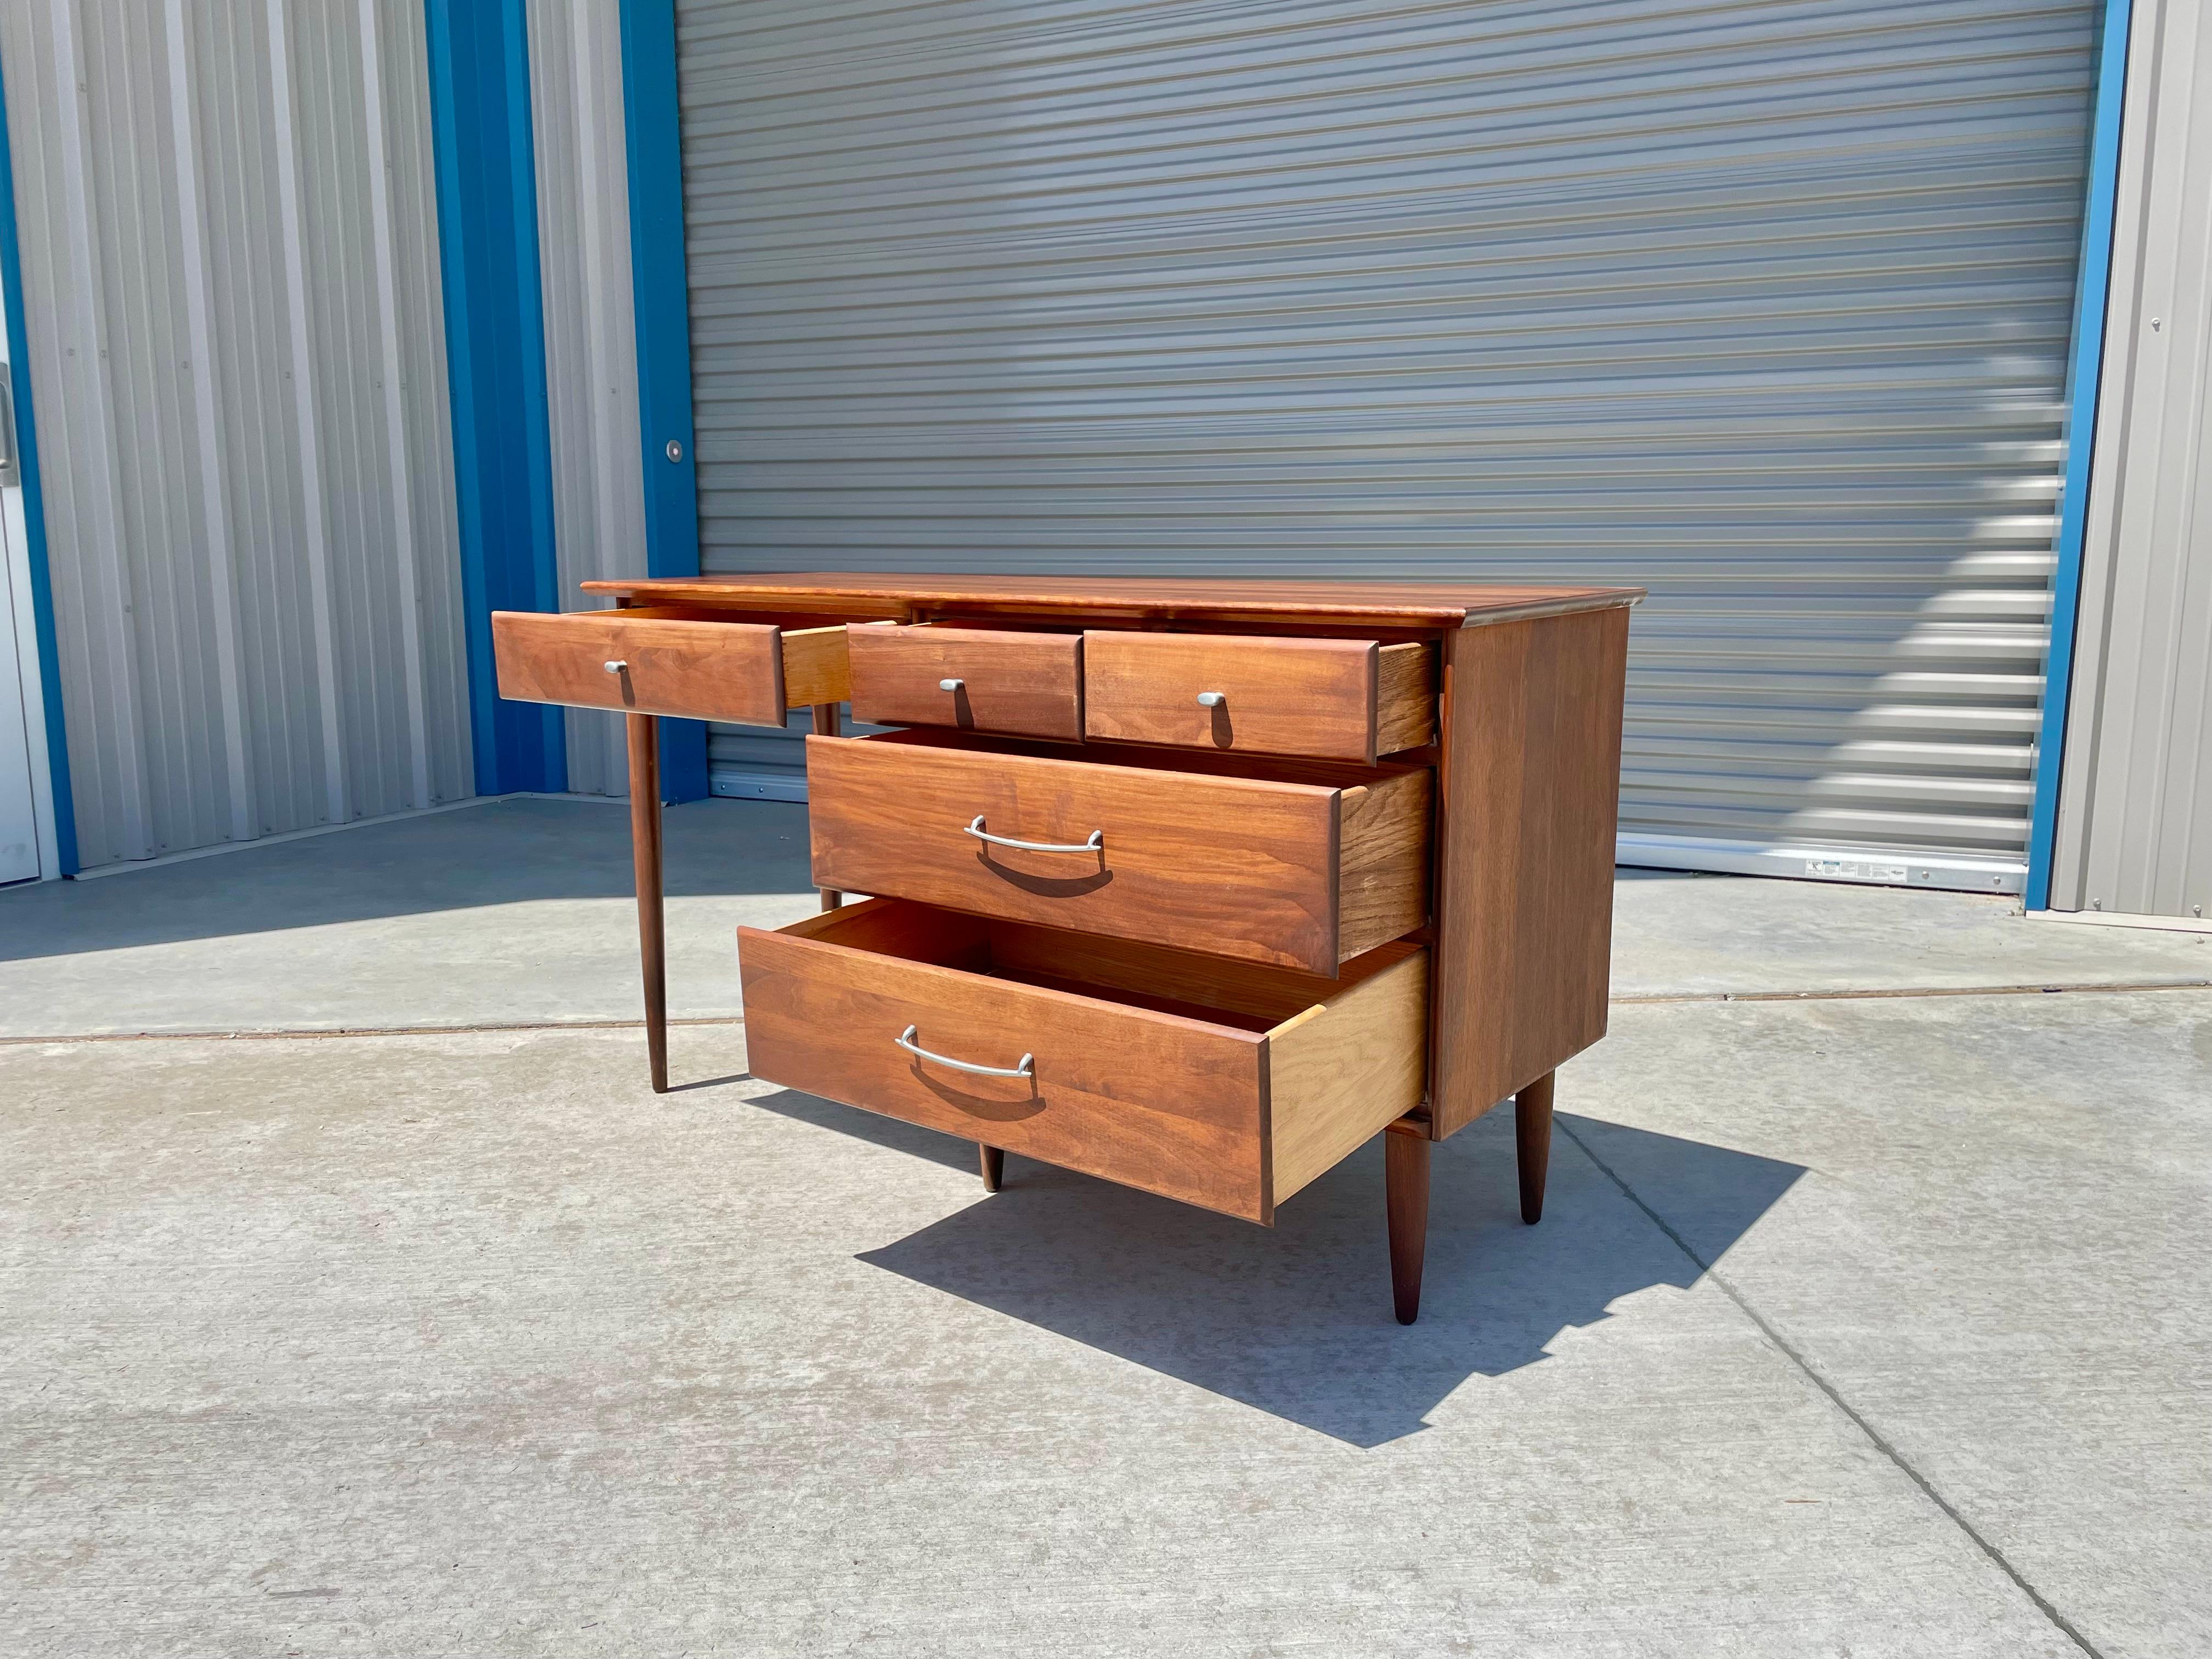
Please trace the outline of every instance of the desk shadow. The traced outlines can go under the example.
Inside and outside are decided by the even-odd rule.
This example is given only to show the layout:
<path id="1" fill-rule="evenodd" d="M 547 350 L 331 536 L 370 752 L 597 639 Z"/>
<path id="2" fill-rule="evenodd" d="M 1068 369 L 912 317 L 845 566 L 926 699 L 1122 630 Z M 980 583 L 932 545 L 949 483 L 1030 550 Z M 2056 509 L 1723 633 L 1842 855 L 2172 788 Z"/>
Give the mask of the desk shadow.
<path id="1" fill-rule="evenodd" d="M 1374 1447 L 1419 1431 L 1428 1413 L 1473 1375 L 1498 1376 L 1540 1361 L 1561 1329 L 1601 1322 L 1615 1299 L 1652 1286 L 1689 1287 L 1701 1272 L 1580 1148 L 1584 1142 L 1642 1194 L 1684 1198 L 1695 1218 L 1681 1230 L 1710 1262 L 1751 1227 L 1804 1172 L 1802 1166 L 1565 1114 L 1553 1151 L 1545 1221 L 1533 1229 L 1518 1220 L 1510 1109 L 1493 1113 L 1436 1149 L 1422 1317 L 1413 1328 L 1398 1327 L 1390 1311 L 1380 1142 L 1373 1143 L 1285 1204 L 1272 1231 L 1010 1155 L 1003 1191 L 861 1259 L 888 1271 L 1358 1446 Z M 971 1145 L 789 1091 L 750 1103 L 961 1168 L 975 1167 Z"/>

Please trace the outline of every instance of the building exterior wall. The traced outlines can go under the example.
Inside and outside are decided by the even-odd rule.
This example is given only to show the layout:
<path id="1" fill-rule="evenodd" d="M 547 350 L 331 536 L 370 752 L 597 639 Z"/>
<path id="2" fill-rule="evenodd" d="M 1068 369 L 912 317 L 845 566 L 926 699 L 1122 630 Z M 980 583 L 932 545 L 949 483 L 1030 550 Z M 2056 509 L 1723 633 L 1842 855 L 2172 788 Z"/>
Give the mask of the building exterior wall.
<path id="1" fill-rule="evenodd" d="M 2212 909 L 2212 8 L 2201 0 L 2136 0 L 2123 123 L 2110 302 L 2084 544 L 2081 601 L 2049 904 L 2052 909 L 2202 921 Z"/>
<path id="2" fill-rule="evenodd" d="M 577 592 L 585 579 L 648 574 L 640 439 L 620 22 L 617 7 L 563 0 L 530 0 L 527 20 L 556 529 L 562 609 L 603 603 Z M 570 708 L 566 714 L 568 787 L 578 793 L 627 794 L 624 737 L 619 715 Z"/>
<path id="3" fill-rule="evenodd" d="M 0 0 L 0 25 L 58 643 L 81 865 L 91 867 L 427 806 L 473 793 L 422 16 L 416 0 L 198 5 L 180 0 Z"/>

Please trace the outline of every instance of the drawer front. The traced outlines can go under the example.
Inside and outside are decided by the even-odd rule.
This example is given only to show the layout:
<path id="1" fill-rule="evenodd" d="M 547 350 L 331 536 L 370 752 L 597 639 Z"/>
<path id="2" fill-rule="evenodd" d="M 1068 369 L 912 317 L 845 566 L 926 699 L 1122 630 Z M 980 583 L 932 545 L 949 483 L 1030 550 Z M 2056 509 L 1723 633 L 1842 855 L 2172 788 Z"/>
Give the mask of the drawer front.
<path id="1" fill-rule="evenodd" d="M 1380 754 L 1428 742 L 1433 732 L 1434 698 L 1431 647 L 1417 644 L 1382 647 L 1371 641 L 1092 630 L 1085 635 L 1086 735 L 1094 738 L 1370 763 Z"/>
<path id="2" fill-rule="evenodd" d="M 787 707 L 844 699 L 847 679 L 842 627 L 787 632 L 775 624 L 679 619 L 611 611 L 562 614 L 495 612 L 491 621 L 501 696 L 513 699 L 768 726 L 782 726 Z"/>
<path id="3" fill-rule="evenodd" d="M 1245 1031 L 785 933 L 739 930 L 749 1069 L 757 1078 L 1096 1176 L 1258 1221 L 1271 1213 L 1262 1172 L 1263 1038 Z M 897 1044 L 911 1026 L 915 1047 L 967 1063 L 1010 1069 L 1030 1056 L 1029 1077 L 980 1076 L 916 1054 Z"/>
<path id="4" fill-rule="evenodd" d="M 857 720 L 887 725 L 927 725 L 1076 742 L 1082 738 L 1082 635 L 879 623 L 854 625 L 848 629 L 853 712 Z"/>
<path id="5" fill-rule="evenodd" d="M 1332 975 L 1339 966 L 1340 790 L 1322 786 L 1204 775 L 901 742 L 809 738 L 807 750 L 814 880 L 820 886 L 915 899 L 957 909 Z M 977 817 L 987 835 L 1078 850 L 1042 852 L 1000 846 L 969 833 Z"/>

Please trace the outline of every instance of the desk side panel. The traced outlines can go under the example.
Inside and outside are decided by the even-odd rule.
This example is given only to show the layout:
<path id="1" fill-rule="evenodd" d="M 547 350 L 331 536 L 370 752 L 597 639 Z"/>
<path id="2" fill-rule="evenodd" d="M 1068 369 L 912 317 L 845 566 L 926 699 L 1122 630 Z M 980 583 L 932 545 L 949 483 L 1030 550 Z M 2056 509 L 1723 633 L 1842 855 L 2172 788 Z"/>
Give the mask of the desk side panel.
<path id="1" fill-rule="evenodd" d="M 1471 629 L 1449 637 L 1442 703 L 1443 787 L 1439 804 L 1437 956 L 1431 1024 L 1431 1134 L 1441 1139 L 1598 1040 L 1606 1031 L 1628 610 L 1613 609 Z"/>

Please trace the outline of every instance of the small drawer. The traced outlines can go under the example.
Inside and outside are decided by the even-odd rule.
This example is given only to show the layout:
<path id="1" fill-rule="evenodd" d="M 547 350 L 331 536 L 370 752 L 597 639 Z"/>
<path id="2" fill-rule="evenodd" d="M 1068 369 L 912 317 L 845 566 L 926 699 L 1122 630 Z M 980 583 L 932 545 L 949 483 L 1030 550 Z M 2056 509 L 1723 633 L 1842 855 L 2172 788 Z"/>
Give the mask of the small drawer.
<path id="1" fill-rule="evenodd" d="M 757 1078 L 1205 1207 L 1269 1224 L 1278 1205 L 1422 1101 L 1425 1087 L 1428 953 L 1417 945 L 1385 945 L 1323 981 L 876 898 L 772 932 L 742 927 L 738 933 L 750 1071 Z"/>
<path id="2" fill-rule="evenodd" d="M 780 623 L 702 619 L 695 613 L 651 607 L 559 614 L 494 612 L 492 628 L 500 693 L 509 699 L 617 709 L 636 713 L 781 726 L 787 708 L 845 701 L 849 690 L 843 625 L 787 628 Z"/>
<path id="3" fill-rule="evenodd" d="M 848 629 L 854 720 L 880 725 L 928 725 L 1075 742 L 1083 738 L 1081 635 L 870 623 Z"/>
<path id="4" fill-rule="evenodd" d="M 1101 739 L 1373 763 L 1381 756 L 1430 743 L 1435 734 L 1435 652 L 1430 645 L 1320 639 L 1094 630 L 1085 635 L 1086 736 Z"/>
<path id="5" fill-rule="evenodd" d="M 962 910 L 1330 975 L 1341 963 L 1419 927 L 1427 918 L 1432 774 L 1408 766 L 1368 769 L 1089 745 L 1064 749 L 915 729 L 860 739 L 807 739 L 813 879 L 821 887 L 915 899 Z"/>

